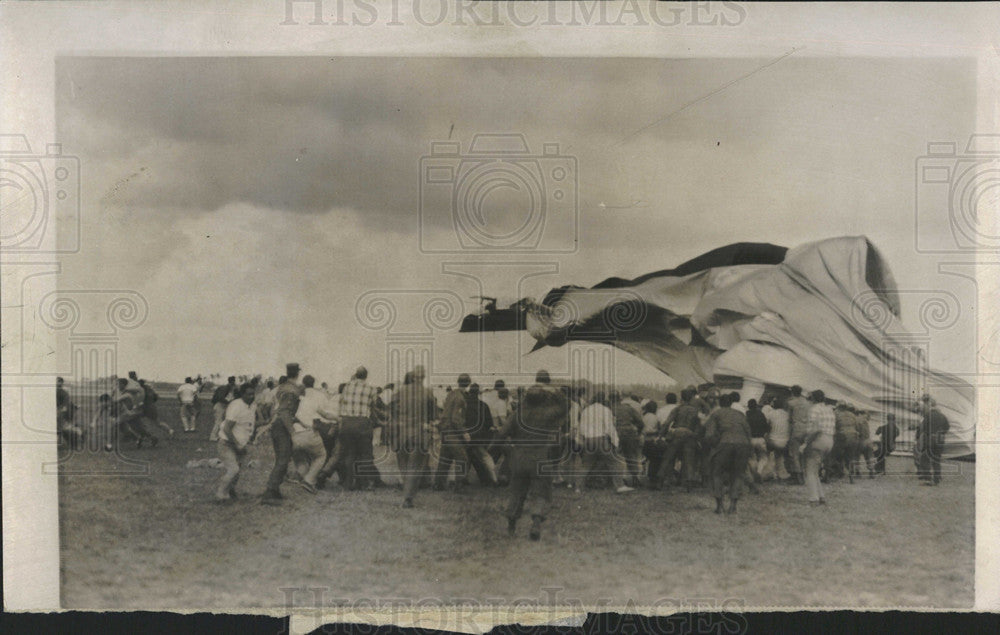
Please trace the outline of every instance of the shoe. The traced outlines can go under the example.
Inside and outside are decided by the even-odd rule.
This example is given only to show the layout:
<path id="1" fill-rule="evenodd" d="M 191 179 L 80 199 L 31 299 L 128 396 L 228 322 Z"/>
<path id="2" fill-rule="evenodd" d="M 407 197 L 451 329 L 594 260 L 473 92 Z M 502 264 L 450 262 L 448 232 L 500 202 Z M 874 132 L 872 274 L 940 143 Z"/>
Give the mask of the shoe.
<path id="1" fill-rule="evenodd" d="M 412 508 L 414 507 L 413 500 L 410 498 L 405 498 L 402 505 L 403 508 Z"/>
<path id="2" fill-rule="evenodd" d="M 536 541 L 540 540 L 541 530 L 541 526 L 542 520 L 538 517 L 533 517 L 532 525 L 529 533 L 529 537 L 532 541 Z"/>
<path id="3" fill-rule="evenodd" d="M 222 506 L 222 505 L 226 505 L 231 503 L 233 499 L 231 497 L 228 497 L 224 498 L 215 498 L 214 500 L 214 504 Z"/>
<path id="4" fill-rule="evenodd" d="M 140 449 L 142 446 L 143 440 L 142 438 L 138 438 L 135 443 L 135 447 L 136 449 Z"/>
<path id="5" fill-rule="evenodd" d="M 717 498 L 716 500 L 717 504 L 715 509 L 714 512 L 716 514 L 722 514 L 723 512 L 723 503 L 721 498 Z"/>
<path id="6" fill-rule="evenodd" d="M 271 505 L 272 506 L 279 506 L 282 504 L 283 498 L 279 493 L 265 493 L 261 499 L 261 504 Z"/>
<path id="7" fill-rule="evenodd" d="M 828 502 L 824 499 L 826 498 L 820 498 L 818 502 L 819 502 L 819 505 L 826 505 L 827 503 Z"/>
<path id="8" fill-rule="evenodd" d="M 634 491 L 634 488 L 627 486 L 628 485 L 624 485 L 622 486 L 617 488 L 615 491 L 620 494 Z"/>
<path id="9" fill-rule="evenodd" d="M 315 486 L 303 480 L 299 480 L 297 484 L 311 494 L 316 494 L 317 490 Z"/>
<path id="10" fill-rule="evenodd" d="M 228 493 L 231 500 L 232 499 L 238 499 L 238 496 L 235 490 L 231 488 Z"/>
<path id="11" fill-rule="evenodd" d="M 152 437 L 150 441 L 150 447 L 152 448 L 156 448 L 159 440 L 157 437 Z"/>
<path id="12" fill-rule="evenodd" d="M 920 485 L 925 486 L 933 486 L 933 483 L 929 481 L 925 480 L 921 480 L 920 483 Z"/>
<path id="13" fill-rule="evenodd" d="M 875 474 L 874 471 L 870 470 L 869 471 L 869 477 L 870 479 L 874 479 L 875 478 Z"/>
<path id="14" fill-rule="evenodd" d="M 812 507 L 817 507 L 821 504 L 820 501 L 809 501 L 809 505 Z"/>
<path id="15" fill-rule="evenodd" d="M 513 518 L 509 518 L 507 526 L 507 532 L 509 536 L 513 536 L 516 532 L 516 527 L 517 519 Z"/>
<path id="16" fill-rule="evenodd" d="M 737 510 L 737 499 L 733 499 L 730 501 L 730 505 L 727 511 L 727 514 L 735 514 Z"/>

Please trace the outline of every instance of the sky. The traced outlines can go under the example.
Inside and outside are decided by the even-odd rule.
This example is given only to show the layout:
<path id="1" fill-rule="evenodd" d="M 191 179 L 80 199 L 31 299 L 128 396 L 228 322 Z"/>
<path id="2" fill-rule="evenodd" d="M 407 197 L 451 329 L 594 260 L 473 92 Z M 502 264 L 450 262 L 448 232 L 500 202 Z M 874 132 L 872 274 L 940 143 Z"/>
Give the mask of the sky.
<path id="1" fill-rule="evenodd" d="M 945 257 L 916 252 L 915 230 L 944 235 L 948 225 L 915 213 L 915 163 L 931 141 L 964 141 L 974 129 L 975 64 L 953 60 L 825 59 L 790 56 L 783 59 L 390 58 L 298 57 L 139 58 L 63 57 L 56 64 L 58 138 L 81 162 L 82 251 L 64 258 L 60 289 L 135 289 L 150 303 L 148 320 L 122 337 L 118 365 L 154 379 L 175 380 L 199 372 L 280 374 L 285 361 L 297 361 L 323 381 L 340 382 L 363 363 L 377 382 L 390 378 L 389 355 L 418 339 L 433 348 L 432 380 L 468 371 L 481 380 L 547 369 L 569 373 L 574 352 L 552 348 L 524 357 L 532 342 L 527 334 L 458 335 L 460 315 L 477 309 L 479 292 L 510 301 L 564 284 L 591 285 L 611 275 L 631 277 L 666 268 L 729 242 L 756 241 L 792 246 L 832 236 L 866 234 L 888 261 L 902 290 L 903 322 L 917 326 L 922 295 L 943 288 L 959 299 L 961 316 L 950 331 L 933 332 L 931 365 L 954 372 L 975 370 L 974 285 L 937 271 Z M 490 237 L 515 231 L 521 223 L 544 217 L 536 250 L 483 254 L 459 242 L 450 208 L 451 194 L 481 196 L 484 229 Z M 474 190 L 476 162 L 469 145 L 477 134 L 522 134 L 533 157 L 501 175 L 498 189 Z M 620 382 L 669 383 L 667 376 L 621 352 L 610 362 Z M 547 201 L 546 217 L 521 213 L 532 194 Z M 459 142 L 456 154 L 431 156 L 432 142 Z M 381 312 L 379 298 L 388 298 L 397 316 L 388 331 Z M 451 177 L 431 179 L 427 166 L 451 169 Z"/>

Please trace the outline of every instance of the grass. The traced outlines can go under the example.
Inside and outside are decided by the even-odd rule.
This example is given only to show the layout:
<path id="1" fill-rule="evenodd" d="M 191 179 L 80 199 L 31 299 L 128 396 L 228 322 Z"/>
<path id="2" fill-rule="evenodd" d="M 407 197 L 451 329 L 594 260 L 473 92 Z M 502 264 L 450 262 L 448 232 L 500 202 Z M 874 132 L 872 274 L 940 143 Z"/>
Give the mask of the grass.
<path id="1" fill-rule="evenodd" d="M 946 478 L 938 488 L 919 487 L 906 457 L 890 457 L 890 476 L 828 484 L 827 507 L 809 508 L 803 488 L 767 483 L 759 495 L 746 494 L 736 516 L 713 515 L 714 502 L 706 490 L 615 494 L 610 490 L 593 490 L 581 497 L 559 488 L 540 543 L 528 541 L 526 520 L 515 538 L 506 536 L 506 490 L 472 487 L 461 493 L 420 491 L 414 510 L 400 509 L 401 494 L 392 487 L 369 492 L 322 491 L 315 495 L 285 484 L 286 504 L 272 509 L 257 502 L 273 458 L 268 439 L 254 450 L 255 465 L 240 478 L 240 500 L 223 508 L 212 503 L 212 489 L 221 471 L 207 467 L 185 468 L 188 459 L 215 457 L 215 445 L 207 441 L 210 413 L 204 408 L 197 433 L 162 441 L 157 449 L 125 449 L 127 458 L 148 462 L 148 475 L 114 475 L 130 468 L 111 453 L 84 452 L 71 455 L 60 478 L 62 603 L 65 608 L 132 609 L 288 607 L 288 588 L 319 587 L 321 596 L 297 591 L 290 603 L 301 606 L 368 600 L 399 598 L 447 603 L 464 597 L 510 603 L 521 597 L 544 602 L 556 590 L 560 603 L 666 605 L 698 598 L 736 606 L 970 607 L 973 601 L 974 464 L 946 463 Z M 160 400 L 161 417 L 180 428 L 175 402 Z"/>

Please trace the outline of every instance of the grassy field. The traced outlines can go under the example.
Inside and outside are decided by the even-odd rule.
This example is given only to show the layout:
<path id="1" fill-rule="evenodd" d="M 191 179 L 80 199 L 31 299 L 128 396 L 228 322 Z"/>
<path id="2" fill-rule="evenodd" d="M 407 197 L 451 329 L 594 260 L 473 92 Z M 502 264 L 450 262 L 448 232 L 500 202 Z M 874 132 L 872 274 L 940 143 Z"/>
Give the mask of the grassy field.
<path id="1" fill-rule="evenodd" d="M 735 516 L 717 516 L 708 491 L 634 492 L 625 496 L 601 489 L 580 497 L 560 489 L 540 543 L 527 540 L 527 521 L 514 539 L 507 536 L 503 514 L 506 491 L 473 486 L 461 493 L 421 491 L 415 509 L 400 509 L 401 493 L 391 487 L 370 492 L 345 492 L 337 486 L 314 495 L 286 483 L 286 504 L 276 508 L 257 503 L 273 457 L 268 439 L 254 450 L 255 465 L 241 477 L 238 502 L 220 507 L 212 503 L 212 489 L 221 470 L 184 467 L 189 460 L 215 457 L 215 445 L 207 441 L 210 413 L 204 408 L 198 433 L 161 441 L 157 449 L 125 449 L 124 455 L 142 464 L 126 464 L 111 453 L 85 452 L 71 455 L 60 478 L 62 604 L 66 608 L 131 609 L 287 607 L 287 588 L 320 587 L 324 603 L 393 598 L 447 602 L 461 597 L 512 603 L 517 597 L 544 601 L 557 588 L 559 602 L 650 605 L 701 599 L 746 606 L 970 607 L 973 600 L 974 464 L 945 463 L 945 481 L 937 488 L 919 487 L 906 457 L 890 457 L 891 476 L 828 484 L 827 507 L 808 507 L 804 488 L 768 483 L 758 495 L 747 494 Z M 161 401 L 161 417 L 180 429 L 176 403 Z M 313 595 L 300 591 L 291 602 L 313 607 Z M 136 468 L 149 469 L 146 475 L 123 475 Z"/>

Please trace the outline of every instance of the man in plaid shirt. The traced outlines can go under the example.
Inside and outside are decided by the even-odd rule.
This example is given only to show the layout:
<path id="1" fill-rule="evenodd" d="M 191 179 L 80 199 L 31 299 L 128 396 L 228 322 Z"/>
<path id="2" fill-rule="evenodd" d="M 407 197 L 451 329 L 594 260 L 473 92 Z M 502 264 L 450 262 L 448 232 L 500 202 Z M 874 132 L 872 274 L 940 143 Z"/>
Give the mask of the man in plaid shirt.
<path id="1" fill-rule="evenodd" d="M 826 456 L 833 448 L 834 436 L 836 428 L 836 419 L 833 409 L 825 403 L 825 395 L 822 390 L 815 390 L 809 398 L 813 404 L 809 410 L 802 451 L 804 463 L 805 481 L 809 495 L 810 504 L 814 506 L 826 503 L 822 485 L 819 474 L 819 470 L 824 461 Z"/>
<path id="2" fill-rule="evenodd" d="M 356 490 L 362 487 L 373 488 L 376 475 L 373 460 L 374 405 L 377 389 L 367 383 L 367 369 L 362 366 L 355 373 L 340 394 L 340 412 L 341 422 L 338 441 L 337 458 L 337 468 L 342 486 L 350 490 Z"/>

